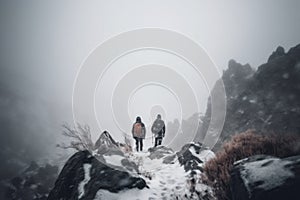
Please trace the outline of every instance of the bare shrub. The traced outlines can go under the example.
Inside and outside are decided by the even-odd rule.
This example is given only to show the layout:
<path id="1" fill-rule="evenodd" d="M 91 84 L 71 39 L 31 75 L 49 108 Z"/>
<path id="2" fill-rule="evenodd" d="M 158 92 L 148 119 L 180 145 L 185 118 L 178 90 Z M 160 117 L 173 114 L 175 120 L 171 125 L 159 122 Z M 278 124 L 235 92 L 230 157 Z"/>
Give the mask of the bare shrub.
<path id="1" fill-rule="evenodd" d="M 71 128 L 68 124 L 64 124 L 63 127 L 64 129 L 62 133 L 65 136 L 71 139 L 71 141 L 69 145 L 64 144 L 64 143 L 57 145 L 59 147 L 65 149 L 74 149 L 78 151 L 86 150 L 90 150 L 91 151 L 93 149 L 94 145 L 91 138 L 90 127 L 87 125 L 81 126 L 83 125 L 77 124 L 78 125 L 74 128 Z"/>
<path id="2" fill-rule="evenodd" d="M 124 141 L 124 143 L 118 143 L 119 148 L 125 153 L 132 153 L 132 148 L 131 141 L 125 133 L 123 133 Z"/>
<path id="3" fill-rule="evenodd" d="M 247 131 L 236 135 L 232 137 L 230 141 L 224 144 L 221 151 L 216 154 L 216 157 L 207 162 L 204 167 L 204 171 L 206 176 L 206 183 L 212 186 L 216 195 L 219 200 L 226 200 L 231 198 L 231 194 L 229 185 L 230 181 L 230 172 L 233 166 L 234 162 L 248 157 L 254 155 L 262 154 L 274 156 L 279 157 L 287 157 L 296 155 L 300 153 L 299 144 L 299 136 L 293 135 L 286 135 L 272 134 L 264 135 L 255 133 L 252 129 Z"/>

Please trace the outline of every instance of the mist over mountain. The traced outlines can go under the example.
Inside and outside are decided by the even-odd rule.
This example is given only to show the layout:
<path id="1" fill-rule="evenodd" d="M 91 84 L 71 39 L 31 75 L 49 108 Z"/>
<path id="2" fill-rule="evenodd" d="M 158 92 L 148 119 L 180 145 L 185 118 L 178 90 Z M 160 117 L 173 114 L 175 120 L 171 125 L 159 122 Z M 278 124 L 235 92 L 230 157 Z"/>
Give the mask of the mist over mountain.
<path id="1" fill-rule="evenodd" d="M 282 198 L 287 194 L 293 197 L 299 178 L 299 174 L 295 169 L 299 167 L 298 156 L 280 160 L 276 157 L 261 156 L 250 158 L 234 165 L 231 185 L 221 183 L 221 190 L 233 189 L 232 198 L 230 196 L 220 197 L 220 189 L 206 181 L 205 176 L 222 178 L 225 172 L 218 172 L 215 168 L 220 165 L 213 162 L 224 162 L 224 156 L 229 160 L 231 155 L 221 152 L 215 156 L 202 142 L 210 122 L 211 104 L 209 98 L 206 114 L 196 113 L 187 119 L 180 121 L 176 119 L 172 122 L 167 122 L 167 131 L 163 146 L 148 149 L 148 151 L 138 153 L 133 151 L 131 144 L 123 144 L 115 141 L 108 132 L 103 132 L 95 143 L 91 142 L 90 152 L 79 150 L 67 162 L 54 183 L 55 171 L 46 183 L 39 178 L 44 176 L 45 170 L 33 171 L 28 179 L 25 172 L 9 181 L 2 181 L 1 191 L 8 195 L 26 195 L 36 199 L 55 199 L 59 198 L 76 199 L 121 199 L 119 192 L 129 199 L 136 195 L 142 198 L 160 198 L 173 199 L 177 197 L 188 199 L 238 199 L 242 196 L 248 199 L 247 187 L 247 181 L 254 181 L 242 174 L 248 173 L 255 178 L 257 173 L 263 173 L 265 165 L 271 171 L 276 167 L 275 174 L 283 171 L 276 166 L 290 166 L 286 160 L 291 160 L 291 174 L 281 174 L 281 182 L 275 184 Z M 286 52 L 282 47 L 278 47 L 270 56 L 267 63 L 260 66 L 256 70 L 247 64 L 243 65 L 233 60 L 229 61 L 228 69 L 223 72 L 222 79 L 225 85 L 227 105 L 225 122 L 220 139 L 214 149 L 215 151 L 222 150 L 220 146 L 234 135 L 240 136 L 240 141 L 243 142 L 243 137 L 250 139 L 252 143 L 251 148 L 265 148 L 266 155 L 278 156 L 283 158 L 299 154 L 299 149 L 295 145 L 298 141 L 290 138 L 282 139 L 266 138 L 254 139 L 261 136 L 239 134 L 249 129 L 254 129 L 263 134 L 272 132 L 284 137 L 289 134 L 299 134 L 300 103 L 300 44 Z M 11 126 L 9 121 L 2 126 L 9 132 L 28 128 L 22 119 L 23 107 L 30 103 L 15 95 L 3 86 L 0 93 L 5 94 L 1 100 L 2 106 L 6 113 L 18 114 L 19 118 L 11 118 L 21 126 Z M 43 152 L 34 153 L 34 148 L 27 148 L 23 151 L 16 151 L 6 148 L 1 152 L 11 154 L 5 167 L 12 166 L 12 172 L 26 168 L 26 162 Z M 274 184 L 267 175 L 261 177 L 265 187 L 262 191 L 259 186 L 254 185 L 251 189 L 256 194 L 277 196 L 270 189 Z M 13 134 L 7 141 L 13 148 L 25 148 L 26 142 L 18 143 Z M 247 148 L 246 144 L 239 144 L 238 136 L 234 141 L 239 145 L 226 146 L 232 152 L 243 152 L 240 148 Z M 212 93 L 218 94 L 221 80 L 217 80 Z M 274 146 L 269 148 L 256 142 L 263 141 Z M 248 157 L 252 154 L 239 155 L 239 158 Z M 283 146 L 291 143 L 294 142 L 292 146 L 288 148 Z M 269 164 L 270 160 L 279 164 Z M 213 178 L 211 183 L 218 184 Z M 31 120 L 37 120 L 33 115 Z M 231 175 L 227 174 L 227 181 Z M 17 161 L 19 164 L 10 164 Z M 34 182 L 34 176 L 38 180 Z M 256 167 L 251 169 L 252 164 Z M 250 169 L 245 171 L 245 167 Z M 215 105 L 217 109 L 219 105 Z"/>
<path id="2" fill-rule="evenodd" d="M 180 122 L 177 118 L 173 121 L 167 123 L 166 136 L 164 140 L 164 145 L 166 145 L 170 147 L 175 150 L 180 150 L 183 144 L 191 142 L 195 140 L 200 141 L 198 140 L 197 140 L 199 129 L 201 128 L 202 124 L 201 118 L 204 116 L 200 113 L 196 113 L 186 119 L 184 119 Z"/>
<path id="3" fill-rule="evenodd" d="M 0 68 L 0 123 L 1 127 L 0 144 L 0 157 L 2 161 L 0 168 L 0 180 L 15 175 L 18 170 L 23 169 L 24 165 L 28 164 L 33 160 L 41 158 L 42 155 L 47 155 L 48 149 L 48 144 L 54 144 L 53 139 L 46 133 L 50 132 L 47 126 L 46 127 L 48 117 L 43 109 L 43 102 L 39 99 L 31 100 L 31 92 L 33 88 L 29 89 L 26 92 L 25 88 L 33 86 L 28 81 L 20 79 L 20 75 L 5 68 Z M 13 82 L 16 84 L 9 84 Z M 38 116 L 36 113 L 39 111 Z"/>

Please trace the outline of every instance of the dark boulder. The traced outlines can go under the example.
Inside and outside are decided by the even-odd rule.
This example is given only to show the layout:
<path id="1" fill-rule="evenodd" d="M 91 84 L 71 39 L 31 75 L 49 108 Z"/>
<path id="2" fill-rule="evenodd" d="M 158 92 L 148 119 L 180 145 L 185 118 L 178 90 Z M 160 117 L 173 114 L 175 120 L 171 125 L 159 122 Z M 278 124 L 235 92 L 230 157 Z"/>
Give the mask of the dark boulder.
<path id="1" fill-rule="evenodd" d="M 87 200 L 94 199 L 98 190 L 102 189 L 110 191 L 115 193 L 125 189 L 129 189 L 134 188 L 142 189 L 147 186 L 145 181 L 141 178 L 133 175 L 126 171 L 117 170 L 117 169 L 100 161 L 91 155 L 89 151 L 82 151 L 76 153 L 69 159 L 65 165 L 56 181 L 55 185 L 49 195 L 48 200 L 67 199 L 81 199 Z"/>
<path id="2" fill-rule="evenodd" d="M 236 162 L 233 169 L 231 173 L 231 184 L 232 200 L 280 200 L 285 199 L 294 200 L 299 199 L 300 171 L 300 156 L 296 156 L 282 159 L 274 157 L 262 155 L 258 155 Z"/>
<path id="3" fill-rule="evenodd" d="M 184 145 L 180 151 L 176 153 L 180 164 L 184 166 L 185 171 L 200 170 L 202 173 L 203 169 L 202 166 L 203 162 L 199 157 L 202 145 L 201 143 L 191 143 Z"/>

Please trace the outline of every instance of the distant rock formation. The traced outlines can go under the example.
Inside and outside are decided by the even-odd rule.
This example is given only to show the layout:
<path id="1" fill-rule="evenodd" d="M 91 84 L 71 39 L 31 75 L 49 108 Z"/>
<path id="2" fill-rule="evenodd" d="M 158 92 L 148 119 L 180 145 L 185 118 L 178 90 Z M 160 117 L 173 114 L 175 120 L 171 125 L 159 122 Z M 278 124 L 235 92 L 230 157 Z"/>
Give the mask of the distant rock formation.
<path id="1" fill-rule="evenodd" d="M 261 155 L 251 157 L 236 163 L 232 171 L 231 176 L 231 180 L 232 200 L 280 200 L 285 199 L 294 200 L 299 199 L 300 171 L 300 156 L 297 156 L 281 159 L 273 157 Z"/>
<path id="2" fill-rule="evenodd" d="M 279 46 L 271 55 L 268 60 L 268 62 L 272 62 L 271 61 L 276 59 L 280 57 L 285 55 L 285 51 L 283 47 Z"/>
<path id="3" fill-rule="evenodd" d="M 172 148 L 175 151 L 180 151 L 182 144 L 186 144 L 195 140 L 199 141 L 201 137 L 197 137 L 197 133 L 199 129 L 202 125 L 202 121 L 201 118 L 204 115 L 199 113 L 195 113 L 186 119 L 182 119 L 182 122 L 177 119 L 176 119 L 172 122 L 168 122 L 166 131 L 166 136 L 164 139 L 164 144 L 168 144 L 168 146 Z"/>
<path id="4" fill-rule="evenodd" d="M 42 200 L 46 200 L 49 193 L 53 186 L 58 173 L 58 166 L 53 166 L 48 164 L 44 166 L 40 166 L 35 162 L 31 162 L 28 168 L 19 175 L 15 177 L 8 181 L 1 182 L 1 186 L 3 189 L 5 194 L 4 199 L 16 200 L 23 199 Z"/>
<path id="5" fill-rule="evenodd" d="M 225 124 L 221 133 L 221 137 L 216 149 L 218 149 L 224 140 L 229 139 L 231 135 L 243 132 L 249 129 L 255 129 L 261 132 L 275 132 L 280 134 L 285 133 L 300 133 L 300 125 L 299 121 L 300 117 L 300 45 L 292 48 L 286 53 L 282 47 L 278 47 L 276 51 L 270 56 L 267 63 L 262 65 L 255 71 L 247 64 L 241 65 L 233 60 L 229 61 L 229 65 L 227 70 L 223 72 L 222 80 L 223 80 L 225 87 L 227 103 Z M 203 126 L 201 127 L 200 134 L 205 134 L 209 125 L 211 114 L 211 106 L 209 100 L 206 113 L 203 119 Z M 212 92 L 219 89 L 217 83 Z"/>

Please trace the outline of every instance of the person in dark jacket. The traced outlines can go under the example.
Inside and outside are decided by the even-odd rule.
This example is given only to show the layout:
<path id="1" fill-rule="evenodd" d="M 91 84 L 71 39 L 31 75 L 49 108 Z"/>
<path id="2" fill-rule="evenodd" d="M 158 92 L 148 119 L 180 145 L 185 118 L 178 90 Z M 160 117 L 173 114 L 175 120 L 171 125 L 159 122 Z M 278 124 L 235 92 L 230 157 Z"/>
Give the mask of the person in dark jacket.
<path id="1" fill-rule="evenodd" d="M 146 131 L 146 129 L 144 123 L 142 123 L 142 121 L 140 117 L 138 117 L 137 116 L 136 121 L 133 125 L 132 130 L 133 139 L 134 138 L 136 142 L 136 150 L 139 151 L 139 150 L 142 151 L 143 149 L 143 139 L 145 139 Z"/>
<path id="2" fill-rule="evenodd" d="M 165 124 L 163 120 L 161 119 L 161 115 L 159 114 L 158 113 L 157 118 L 154 122 L 152 126 L 151 130 L 154 135 L 155 139 L 155 147 L 162 144 L 162 140 L 164 136 L 165 138 Z"/>

